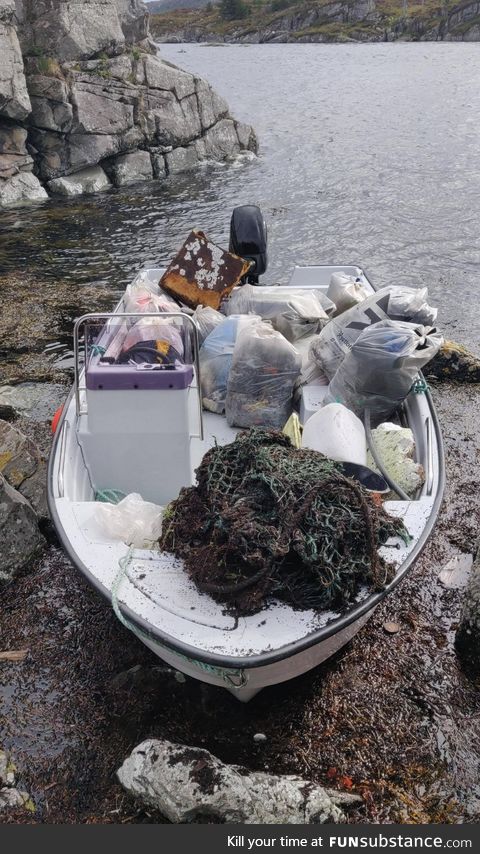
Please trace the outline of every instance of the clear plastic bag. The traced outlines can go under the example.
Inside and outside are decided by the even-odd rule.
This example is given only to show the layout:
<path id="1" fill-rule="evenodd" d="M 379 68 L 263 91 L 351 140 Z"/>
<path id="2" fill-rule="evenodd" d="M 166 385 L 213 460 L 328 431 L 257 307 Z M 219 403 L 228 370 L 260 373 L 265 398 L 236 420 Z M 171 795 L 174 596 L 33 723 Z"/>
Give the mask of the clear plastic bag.
<path id="1" fill-rule="evenodd" d="M 418 373 L 437 353 L 443 341 L 442 337 L 435 329 L 401 321 L 383 320 L 362 331 L 349 353 L 342 362 L 329 385 L 325 403 L 342 403 L 361 417 L 367 407 L 370 411 L 373 423 L 378 423 L 391 415 L 408 394 Z"/>
<path id="2" fill-rule="evenodd" d="M 347 274 L 340 271 L 332 274 L 327 292 L 327 296 L 335 303 L 336 308 L 335 315 L 340 314 L 361 302 L 369 296 L 371 292 L 366 287 L 359 278 Z"/>
<path id="3" fill-rule="evenodd" d="M 265 320 L 271 320 L 274 327 L 284 335 L 288 340 L 293 341 L 297 339 L 319 331 L 327 321 L 329 316 L 335 309 L 334 305 L 321 290 L 315 289 L 306 290 L 295 288 L 288 289 L 253 286 L 247 284 L 233 292 L 229 299 L 222 304 L 222 310 L 227 316 L 238 313 L 243 314 L 253 313 Z"/>
<path id="4" fill-rule="evenodd" d="M 254 324 L 246 327 L 239 333 L 234 351 L 227 390 L 226 405 L 226 417 L 230 426 L 246 427 L 259 426 L 282 429 L 292 412 L 292 397 L 294 385 L 298 378 L 301 367 L 301 357 L 297 350 L 278 332 L 267 322 L 259 321 Z"/>
<path id="5" fill-rule="evenodd" d="M 427 303 L 428 293 L 426 288 L 418 290 L 406 287 L 388 286 L 376 292 L 358 304 L 334 318 L 324 327 L 312 344 L 310 354 L 331 380 L 344 358 L 351 349 L 363 330 L 378 322 L 386 319 L 399 320 L 431 327 L 436 320 L 437 310 Z"/>
<path id="6" fill-rule="evenodd" d="M 210 307 L 198 306 L 192 316 L 197 328 L 199 345 L 202 345 L 205 340 L 208 336 L 225 318 L 223 314 L 216 310 Z"/>
<path id="7" fill-rule="evenodd" d="M 143 500 L 139 493 L 130 493 L 117 504 L 111 504 L 100 502 L 96 504 L 94 516 L 103 533 L 108 537 L 121 541 L 136 548 L 150 548 L 157 542 L 161 534 L 162 526 L 163 507 Z"/>
<path id="8" fill-rule="evenodd" d="M 260 318 L 253 315 L 232 315 L 231 317 L 223 318 L 222 322 L 208 335 L 200 349 L 200 369 L 202 393 L 203 408 L 221 415 L 225 410 L 227 387 L 237 335 L 243 327 L 260 322 Z"/>
<path id="9" fill-rule="evenodd" d="M 147 281 L 136 281 L 127 287 L 124 298 L 124 311 L 127 313 L 134 313 L 179 312 L 180 308 L 176 302 L 163 292 L 156 286 Z M 135 322 L 132 318 L 131 323 Z"/>
<path id="10" fill-rule="evenodd" d="M 166 347 L 173 348 L 174 353 L 181 360 L 184 355 L 184 346 L 180 329 L 167 319 L 156 318 L 152 317 L 139 318 L 129 330 L 123 341 L 122 350 L 124 353 L 132 348 L 134 345 L 149 341 L 156 341 L 158 350 L 158 345 L 163 343 Z"/>

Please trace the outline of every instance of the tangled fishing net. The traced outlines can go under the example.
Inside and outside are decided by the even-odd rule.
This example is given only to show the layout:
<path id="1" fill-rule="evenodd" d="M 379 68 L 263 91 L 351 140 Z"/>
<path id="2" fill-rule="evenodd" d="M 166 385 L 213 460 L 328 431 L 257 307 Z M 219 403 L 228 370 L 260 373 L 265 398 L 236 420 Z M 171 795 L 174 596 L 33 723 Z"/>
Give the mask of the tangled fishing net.
<path id="1" fill-rule="evenodd" d="M 182 490 L 178 498 L 170 504 L 164 517 L 164 530 L 160 545 L 183 559 L 186 570 L 199 587 L 238 614 L 252 613 L 262 607 L 269 597 L 279 598 L 300 609 L 338 607 L 350 602 L 364 583 L 379 590 L 392 579 L 395 569 L 378 554 L 378 547 L 395 534 L 408 541 L 408 534 L 401 520 L 393 518 L 355 481 L 345 476 L 333 462 L 314 450 L 294 448 L 284 434 L 271 430 L 252 428 L 239 434 L 232 444 L 213 447 L 205 456 L 197 471 L 198 485 Z"/>

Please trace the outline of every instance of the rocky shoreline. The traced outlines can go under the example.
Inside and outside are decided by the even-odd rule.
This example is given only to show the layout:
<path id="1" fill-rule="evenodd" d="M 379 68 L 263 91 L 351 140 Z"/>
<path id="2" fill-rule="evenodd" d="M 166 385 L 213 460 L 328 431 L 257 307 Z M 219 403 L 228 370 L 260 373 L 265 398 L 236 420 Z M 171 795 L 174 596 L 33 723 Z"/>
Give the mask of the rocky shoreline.
<path id="1" fill-rule="evenodd" d="M 258 43 L 353 43 L 415 41 L 475 42 L 480 40 L 480 3 L 476 0 L 462 0 L 451 5 L 433 2 L 409 9 L 405 4 L 378 2 L 374 0 L 355 0 L 351 3 L 344 0 L 287 0 L 276 2 L 264 2 L 250 8 L 250 14 L 242 20 L 224 21 L 214 10 L 197 10 L 193 12 L 185 9 L 154 15 L 152 19 L 152 32 L 159 43 L 178 43 L 182 42 L 251 44 Z"/>
<path id="2" fill-rule="evenodd" d="M 29 0 L 0 0 L 0 207 L 39 202 L 53 195 L 72 196 L 154 179 L 161 180 L 168 175 L 197 168 L 204 162 L 232 160 L 242 152 L 257 152 L 257 141 L 252 128 L 231 118 L 226 102 L 204 81 L 161 59 L 149 35 L 148 13 L 141 0 L 83 0 L 74 4 L 65 0 L 52 3 Z"/>

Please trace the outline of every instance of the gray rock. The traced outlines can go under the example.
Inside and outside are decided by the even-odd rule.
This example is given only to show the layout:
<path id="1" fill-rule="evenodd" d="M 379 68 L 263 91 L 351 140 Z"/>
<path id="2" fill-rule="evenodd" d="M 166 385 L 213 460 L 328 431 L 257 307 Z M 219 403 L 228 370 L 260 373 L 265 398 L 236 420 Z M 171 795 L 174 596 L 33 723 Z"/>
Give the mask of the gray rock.
<path id="1" fill-rule="evenodd" d="M 15 4 L 9 0 L 3 0 L 0 4 L 0 115 L 13 119 L 22 120 L 26 118 L 30 112 L 31 107 L 25 79 L 22 54 L 14 22 Z"/>
<path id="2" fill-rule="evenodd" d="M 34 444 L 24 434 L 11 424 L 0 420 L 0 473 L 12 487 L 16 489 L 28 500 L 39 517 L 45 519 L 48 515 L 46 500 L 46 464 Z"/>
<path id="3" fill-rule="evenodd" d="M 166 154 L 165 157 L 168 173 L 173 174 L 193 170 L 198 166 L 199 159 L 197 150 L 194 144 L 187 147 L 179 147 Z"/>
<path id="4" fill-rule="evenodd" d="M 32 560 L 44 545 L 44 540 L 39 530 L 36 515 L 29 502 L 0 475 L 0 536 L 2 544 L 2 549 L 0 555 L 0 581 L 9 581 Z"/>
<path id="5" fill-rule="evenodd" d="M 162 150 L 158 148 L 151 148 L 150 151 L 154 177 L 157 179 L 162 179 L 166 177 L 167 173 L 166 169 L 165 156 Z"/>
<path id="6" fill-rule="evenodd" d="M 198 79 L 196 87 L 202 127 L 204 130 L 209 128 L 213 125 L 220 119 L 228 115 L 228 105 L 204 80 Z"/>
<path id="7" fill-rule="evenodd" d="M 120 52 L 125 45 L 125 38 L 115 0 L 55 0 L 26 0 L 26 17 L 29 30 L 31 34 L 29 41 L 39 51 L 43 51 L 48 55 L 54 55 L 59 61 L 89 58 L 103 51 L 112 52 Z"/>
<path id="8" fill-rule="evenodd" d="M 71 104 L 67 102 L 61 102 L 39 97 L 31 96 L 32 112 L 32 121 L 36 127 L 66 133 L 71 130 L 73 123 L 73 108 Z"/>
<path id="9" fill-rule="evenodd" d="M 480 549 L 477 545 L 477 552 L 473 564 L 469 581 L 463 595 L 460 620 L 456 635 L 455 643 L 458 651 L 469 663 L 474 665 L 475 669 L 480 669 Z"/>
<path id="10" fill-rule="evenodd" d="M 0 812 L 21 807 L 26 807 L 31 809 L 33 805 L 27 793 L 21 791 L 15 788 L 15 766 L 8 755 L 4 751 L 0 749 Z"/>
<path id="11" fill-rule="evenodd" d="M 206 131 L 204 138 L 206 158 L 217 161 L 223 161 L 232 157 L 240 152 L 240 145 L 235 128 L 235 122 L 231 119 L 223 119 Z"/>
<path id="12" fill-rule="evenodd" d="M 355 803 L 361 800 L 358 796 L 335 793 L 298 777 L 290 776 L 276 776 L 258 772 L 249 772 L 244 768 L 224 764 L 207 750 L 187 747 L 164 740 L 148 740 L 138 745 L 116 773 L 124 788 L 146 806 L 156 808 L 173 823 L 190 822 L 203 815 L 228 823 L 305 824 L 343 821 L 345 817 L 339 805 Z"/>
<path id="13" fill-rule="evenodd" d="M 149 20 L 147 6 L 140 0 L 115 0 L 120 22 L 125 39 L 128 44 L 135 44 L 142 41 L 148 37 L 149 31 Z"/>
<path id="14" fill-rule="evenodd" d="M 111 184 L 104 170 L 99 166 L 94 166 L 86 169 L 74 174 L 60 178 L 53 179 L 48 182 L 48 188 L 50 192 L 55 194 L 69 197 L 82 194 L 96 193 L 109 188 Z"/>
<path id="15" fill-rule="evenodd" d="M 16 206 L 44 200 L 48 198 L 48 194 L 41 185 L 38 179 L 31 172 L 22 172 L 4 181 L 0 181 L 0 207 Z"/>
<path id="16" fill-rule="evenodd" d="M 141 150 L 119 156 L 113 161 L 109 167 L 109 172 L 113 181 L 116 186 L 122 186 L 133 183 L 149 180 L 153 179 L 153 173 L 152 164 L 149 152 Z"/>
<path id="17" fill-rule="evenodd" d="M 148 112 L 146 118 L 150 131 L 154 136 L 155 141 L 162 145 L 176 147 L 187 143 L 201 134 L 201 126 L 196 97 L 195 95 L 186 98 L 179 102 L 172 92 L 155 92 L 154 94 L 148 93 Z"/>
<path id="18" fill-rule="evenodd" d="M 7 754 L 4 750 L 0 749 L 0 788 L 14 785 L 15 781 L 15 769 Z"/>
<path id="19" fill-rule="evenodd" d="M 26 155 L 27 153 L 26 145 L 27 133 L 26 129 L 18 125 L 5 125 L 4 127 L 0 126 L 0 154 L 5 154 Z"/>
<path id="20" fill-rule="evenodd" d="M 20 155 L 18 154 L 0 154 L 0 178 L 5 180 L 14 176 L 22 172 L 30 172 L 33 168 L 33 161 L 29 154 Z"/>
<path id="21" fill-rule="evenodd" d="M 22 807 L 27 803 L 29 799 L 27 795 L 14 788 L 0 788 L 0 813 L 7 810 Z"/>
<path id="22" fill-rule="evenodd" d="M 122 133 L 133 127 L 134 121 L 134 110 L 133 105 L 124 103 L 118 99 L 107 90 L 95 92 L 89 91 L 80 84 L 75 84 L 72 93 L 72 100 L 75 110 L 74 133 L 110 135 Z"/>
<path id="23" fill-rule="evenodd" d="M 258 151 L 258 141 L 255 132 L 251 126 L 240 122 L 236 122 L 235 126 L 241 150 L 249 150 L 255 153 Z"/>
<path id="24" fill-rule="evenodd" d="M 157 89 L 175 92 L 176 97 L 180 100 L 194 94 L 196 90 L 195 78 L 193 75 L 179 69 L 175 66 L 162 60 L 157 56 L 148 56 L 143 59 L 144 77 L 143 82 L 152 89 Z"/>

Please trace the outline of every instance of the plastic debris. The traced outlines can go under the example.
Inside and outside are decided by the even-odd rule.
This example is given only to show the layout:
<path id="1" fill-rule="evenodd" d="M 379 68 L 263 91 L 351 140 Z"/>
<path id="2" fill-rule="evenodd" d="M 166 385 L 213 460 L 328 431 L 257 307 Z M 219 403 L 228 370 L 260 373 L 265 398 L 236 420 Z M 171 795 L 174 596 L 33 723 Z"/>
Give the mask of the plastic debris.
<path id="1" fill-rule="evenodd" d="M 312 343 L 311 356 L 327 375 L 331 379 L 361 333 L 373 324 L 386 319 L 400 320 L 430 327 L 434 324 L 437 314 L 437 309 L 431 307 L 427 302 L 428 292 L 426 288 L 418 290 L 413 288 L 389 286 L 378 291 L 347 311 L 330 321 Z"/>
<path id="2" fill-rule="evenodd" d="M 136 548 L 148 548 L 158 541 L 162 530 L 163 507 L 150 502 L 144 501 L 138 493 L 131 493 L 115 505 L 101 502 L 96 505 L 94 515 L 105 536 L 117 539 Z"/>
<path id="3" fill-rule="evenodd" d="M 359 418 L 342 404 L 331 403 L 320 409 L 307 420 L 303 430 L 302 447 L 310 448 L 323 454 L 330 459 L 354 463 L 365 466 L 367 459 L 367 451 L 365 429 Z"/>
<path id="4" fill-rule="evenodd" d="M 340 271 L 331 275 L 329 286 L 327 292 L 327 297 L 331 299 L 336 307 L 335 315 L 340 314 L 361 302 L 371 295 L 371 291 L 361 281 L 358 277 L 352 276 Z"/>
<path id="5" fill-rule="evenodd" d="M 229 378 L 237 336 L 243 328 L 259 323 L 261 318 L 245 315 L 234 315 L 228 318 L 222 317 L 222 322 L 208 335 L 200 349 L 200 369 L 202 393 L 202 400 L 204 408 L 215 413 L 222 414 L 225 410 L 225 405 Z"/>
<path id="6" fill-rule="evenodd" d="M 210 333 L 225 319 L 223 314 L 216 310 L 210 307 L 198 306 L 193 315 L 193 320 L 195 321 L 197 328 L 199 345 L 201 346 Z"/>
<path id="7" fill-rule="evenodd" d="M 297 413 L 294 411 L 284 426 L 282 433 L 288 436 L 293 446 L 298 449 L 302 444 L 302 429 L 299 417 Z"/>
<path id="8" fill-rule="evenodd" d="M 358 337 L 349 353 L 341 363 L 330 383 L 325 402 L 340 402 L 361 417 L 368 407 L 374 422 L 378 423 L 388 417 L 407 396 L 418 373 L 438 351 L 443 338 L 433 329 L 407 322 L 384 320 L 365 329 Z"/>
<path id="9" fill-rule="evenodd" d="M 291 342 L 319 332 L 328 320 L 328 316 L 333 313 L 335 306 L 322 291 L 312 290 L 277 288 L 246 285 L 233 292 L 229 299 L 222 304 L 222 311 L 227 315 L 252 313 L 258 315 L 265 320 L 271 320 L 273 327 L 284 335 Z"/>
<path id="10" fill-rule="evenodd" d="M 301 357 L 295 348 L 267 322 L 259 321 L 244 327 L 239 333 L 235 348 L 228 382 L 226 402 L 226 416 L 229 425 L 241 427 L 260 426 L 281 429 L 289 418 L 292 411 L 292 399 L 294 386 L 299 376 L 301 365 Z"/>
<path id="11" fill-rule="evenodd" d="M 414 460 L 415 444 L 412 430 L 390 422 L 384 422 L 372 431 L 374 445 L 379 457 L 391 479 L 396 483 L 409 495 L 413 495 L 424 484 L 425 474 L 422 465 Z M 367 451 L 367 465 L 375 471 L 379 471 L 370 451 Z"/>

